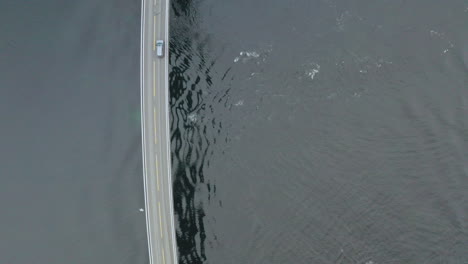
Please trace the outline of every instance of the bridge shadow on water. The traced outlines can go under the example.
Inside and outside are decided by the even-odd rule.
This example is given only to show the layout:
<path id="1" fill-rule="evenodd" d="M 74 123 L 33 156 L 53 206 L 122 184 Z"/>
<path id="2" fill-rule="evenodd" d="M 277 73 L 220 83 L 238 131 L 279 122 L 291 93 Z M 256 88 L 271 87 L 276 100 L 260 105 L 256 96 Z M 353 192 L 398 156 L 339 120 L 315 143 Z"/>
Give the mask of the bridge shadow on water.
<path id="1" fill-rule="evenodd" d="M 197 31 L 196 1 L 176 0 L 171 2 L 170 19 L 170 64 L 169 83 L 170 89 L 171 155 L 174 184 L 174 205 L 177 243 L 180 263 L 203 263 L 207 261 L 205 252 L 206 234 L 205 219 L 206 217 L 202 201 L 209 201 L 216 191 L 215 185 L 205 178 L 204 171 L 213 153 L 212 147 L 216 142 L 216 138 L 219 134 L 222 124 L 213 118 L 208 118 L 204 113 L 211 110 L 209 104 L 203 97 L 204 89 L 211 87 L 210 69 L 213 65 L 212 61 L 203 50 L 203 40 L 200 40 Z"/>

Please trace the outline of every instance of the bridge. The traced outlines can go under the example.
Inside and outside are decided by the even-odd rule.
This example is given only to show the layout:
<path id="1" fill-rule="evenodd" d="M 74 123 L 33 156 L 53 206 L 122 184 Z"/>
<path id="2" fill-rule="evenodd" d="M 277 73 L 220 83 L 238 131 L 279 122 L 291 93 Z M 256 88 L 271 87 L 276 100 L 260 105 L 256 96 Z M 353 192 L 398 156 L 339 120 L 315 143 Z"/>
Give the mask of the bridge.
<path id="1" fill-rule="evenodd" d="M 142 0 L 141 21 L 141 55 L 140 73 L 142 144 L 146 224 L 147 232 L 149 259 L 149 264 L 178 264 L 175 234 L 170 155 L 169 109 L 168 60 L 169 25 L 169 0 Z M 164 41 L 162 58 L 156 54 L 156 43 L 159 39 Z"/>

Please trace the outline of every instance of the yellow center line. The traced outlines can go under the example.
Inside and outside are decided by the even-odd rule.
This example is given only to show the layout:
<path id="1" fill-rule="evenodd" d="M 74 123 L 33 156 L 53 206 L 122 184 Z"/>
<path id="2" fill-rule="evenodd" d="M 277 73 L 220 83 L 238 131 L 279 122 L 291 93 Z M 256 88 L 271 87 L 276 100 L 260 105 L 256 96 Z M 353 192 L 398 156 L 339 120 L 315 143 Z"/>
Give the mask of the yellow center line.
<path id="1" fill-rule="evenodd" d="M 154 115 L 153 113 L 154 121 L 153 119 L 154 125 L 154 143 L 157 144 L 157 136 L 156 121 L 156 110 L 154 107 Z"/>
<path id="2" fill-rule="evenodd" d="M 159 217 L 160 223 L 160 232 L 161 238 L 163 238 L 162 225 L 162 220 L 161 213 L 160 202 L 158 202 Z"/>
<path id="3" fill-rule="evenodd" d="M 164 251 L 162 248 L 162 256 L 163 264 L 165 264 L 165 258 Z"/>
<path id="4" fill-rule="evenodd" d="M 159 192 L 159 179 L 158 166 L 158 162 L 157 157 L 156 155 L 155 166 L 156 164 L 156 169 L 157 183 L 157 189 Z"/>
<path id="5" fill-rule="evenodd" d="M 156 40 L 156 35 L 154 32 L 153 37 L 154 38 L 153 41 L 154 39 L 153 46 L 153 50 L 155 50 Z M 154 26 L 153 28 L 155 33 L 156 29 L 156 16 L 154 16 Z"/>
<path id="6" fill-rule="evenodd" d="M 156 81 L 155 79 L 156 75 L 156 71 L 155 67 L 156 68 L 155 62 L 153 59 L 153 95 L 155 98 L 156 94 Z"/>

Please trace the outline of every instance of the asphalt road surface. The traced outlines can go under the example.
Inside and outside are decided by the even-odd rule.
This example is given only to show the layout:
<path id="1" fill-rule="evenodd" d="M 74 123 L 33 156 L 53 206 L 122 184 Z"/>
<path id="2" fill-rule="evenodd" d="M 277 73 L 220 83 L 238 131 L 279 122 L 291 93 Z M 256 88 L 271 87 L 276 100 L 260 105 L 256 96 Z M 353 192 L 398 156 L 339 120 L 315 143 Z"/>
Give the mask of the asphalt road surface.
<path id="1" fill-rule="evenodd" d="M 169 0 L 142 0 L 141 35 L 141 108 L 143 164 L 146 220 L 149 252 L 149 263 L 173 264 L 177 263 L 177 255 L 174 224 L 174 219 L 170 155 L 169 110 L 168 65 L 168 29 Z M 155 45 L 157 40 L 164 40 L 164 56 L 159 58 L 156 54 L 156 49 Z"/>

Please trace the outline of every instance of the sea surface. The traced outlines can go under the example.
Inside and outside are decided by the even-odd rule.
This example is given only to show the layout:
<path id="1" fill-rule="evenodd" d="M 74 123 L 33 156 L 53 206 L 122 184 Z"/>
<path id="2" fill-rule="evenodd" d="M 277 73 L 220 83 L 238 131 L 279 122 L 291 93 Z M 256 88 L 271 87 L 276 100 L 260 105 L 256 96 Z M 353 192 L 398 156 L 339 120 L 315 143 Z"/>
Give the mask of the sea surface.
<path id="1" fill-rule="evenodd" d="M 275 263 L 334 264 L 468 264 L 468 2 L 459 0 L 368 1 L 322 0 L 171 0 L 170 42 L 171 135 L 175 214 L 180 264 L 271 264 Z M 0 1 L 0 263 L 148 263 L 143 194 L 139 101 L 140 0 L 24 1 Z"/>
<path id="2" fill-rule="evenodd" d="M 141 2 L 118 0 L 81 1 L 47 0 L 37 1 L 15 0 L 0 1 L 0 264 L 33 264 L 148 263 L 145 220 L 144 214 L 138 210 L 144 206 L 141 149 L 139 64 Z"/>

